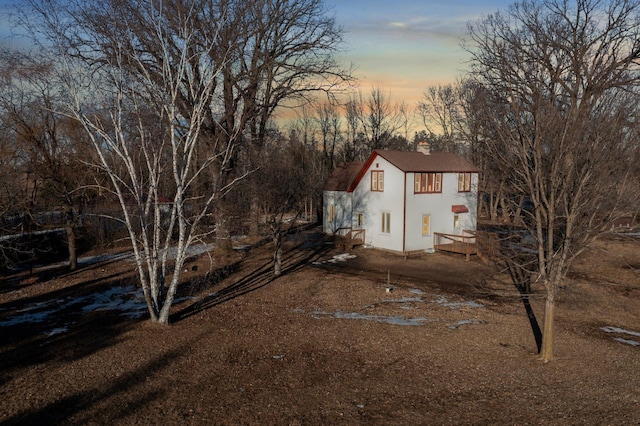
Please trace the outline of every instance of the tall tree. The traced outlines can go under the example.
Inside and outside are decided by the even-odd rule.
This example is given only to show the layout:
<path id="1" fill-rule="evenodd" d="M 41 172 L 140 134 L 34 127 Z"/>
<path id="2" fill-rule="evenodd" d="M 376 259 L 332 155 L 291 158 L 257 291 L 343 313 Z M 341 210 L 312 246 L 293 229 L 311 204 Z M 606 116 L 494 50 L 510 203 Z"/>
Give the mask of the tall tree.
<path id="1" fill-rule="evenodd" d="M 321 143 L 325 161 L 325 165 L 328 171 L 332 171 L 336 165 L 335 163 L 336 149 L 341 140 L 341 121 L 336 103 L 328 101 L 321 103 L 316 106 L 316 120 L 320 135 Z"/>
<path id="2" fill-rule="evenodd" d="M 273 259 L 274 275 L 279 276 L 282 272 L 283 239 L 295 226 L 299 218 L 306 209 L 306 203 L 311 199 L 317 199 L 321 192 L 321 186 L 326 176 L 322 153 L 317 150 L 298 141 L 284 141 L 280 135 L 276 134 L 262 159 L 263 163 L 256 173 L 263 183 L 263 189 L 261 195 L 261 207 L 271 232 L 271 237 L 274 244 Z"/>
<path id="3" fill-rule="evenodd" d="M 520 279 L 544 284 L 546 298 L 543 331 L 540 354 L 544 362 L 553 359 L 554 321 L 557 295 L 572 261 L 602 233 L 616 216 L 624 212 L 629 185 L 637 185 L 637 176 L 633 176 L 631 159 L 638 154 L 637 124 L 640 47 L 640 2 L 631 0 L 553 0 L 517 2 L 504 14 L 492 15 L 469 27 L 472 42 L 473 76 L 487 91 L 487 106 L 481 112 L 493 137 L 485 141 L 492 158 L 510 176 L 507 201 L 516 204 L 522 193 L 531 207 L 524 210 L 523 223 L 530 234 L 511 244 L 520 254 L 528 253 L 533 257 L 518 264 L 524 274 L 513 274 Z"/>
<path id="4" fill-rule="evenodd" d="M 253 168 L 260 163 L 266 147 L 266 138 L 272 119 L 278 108 L 299 106 L 302 110 L 302 116 L 297 122 L 302 128 L 299 134 L 308 143 L 316 143 L 315 134 L 309 128 L 313 124 L 307 106 L 315 94 L 324 93 L 330 98 L 353 80 L 351 69 L 342 67 L 335 59 L 335 55 L 343 46 L 342 29 L 336 23 L 322 0 L 255 0 L 246 2 L 245 19 L 246 42 L 241 44 L 237 57 L 230 65 L 236 72 L 230 77 L 243 107 L 241 114 L 247 126 L 248 144 L 245 148 L 245 158 Z M 260 193 L 252 190 L 251 215 L 253 224 L 257 215 Z"/>
<path id="5" fill-rule="evenodd" d="M 426 129 L 431 133 L 441 135 L 443 143 L 442 150 L 448 152 L 455 152 L 458 141 L 458 129 L 461 118 L 460 103 L 458 90 L 458 86 L 453 84 L 437 85 L 428 87 L 418 104 L 417 108 Z"/>
<path id="6" fill-rule="evenodd" d="M 55 71 L 51 60 L 34 53 L 29 56 L 18 52 L 3 51 L 1 55 L 3 68 L 0 72 L 3 76 L 0 97 L 0 109 L 3 114 L 5 125 L 11 129 L 23 155 L 24 164 L 31 173 L 35 198 L 32 203 L 34 208 L 47 213 L 62 213 L 62 225 L 65 229 L 70 269 L 74 270 L 77 266 L 76 234 L 82 211 L 90 192 L 87 188 L 87 171 L 80 160 L 84 153 L 83 138 L 77 136 L 77 123 L 56 112 L 60 103 L 58 92 L 60 88 L 50 84 Z"/>
<path id="7" fill-rule="evenodd" d="M 373 149 L 387 149 L 395 147 L 394 139 L 398 130 L 406 133 L 407 115 L 408 117 L 407 106 L 403 103 L 395 103 L 391 101 L 391 96 L 379 87 L 373 87 L 367 99 L 361 92 L 351 94 L 345 104 L 345 108 L 348 138 L 345 157 L 347 161 L 359 160 L 363 161 Z"/>
<path id="8" fill-rule="evenodd" d="M 211 229 L 201 225 L 219 200 L 242 175 L 227 180 L 226 171 L 234 155 L 239 133 L 237 128 L 222 126 L 218 120 L 212 121 L 216 92 L 226 57 L 213 52 L 220 48 L 220 26 L 205 32 L 197 24 L 201 4 L 191 1 L 166 3 L 140 0 L 131 15 L 123 15 L 120 2 L 93 4 L 103 22 L 93 22 L 94 16 L 65 15 L 76 25 L 65 26 L 65 21 L 52 21 L 50 31 L 53 41 L 63 39 L 57 46 L 64 66 L 60 80 L 66 83 L 67 105 L 66 114 L 82 123 L 97 158 L 95 165 L 109 178 L 111 192 L 121 207 L 120 219 L 125 225 L 131 241 L 139 278 L 152 322 L 167 324 L 183 266 L 191 246 L 211 233 Z M 203 136 L 205 126 L 219 126 L 225 130 Z M 205 174 L 210 176 L 206 192 L 196 185 Z M 116 28 L 117 32 L 97 32 L 93 25 Z M 45 14 L 45 20 L 56 15 Z M 77 11 L 88 13 L 85 8 Z"/>
<path id="9" fill-rule="evenodd" d="M 145 61 L 161 64 L 166 53 L 174 56 L 180 53 L 179 37 L 174 36 L 181 26 L 180 16 L 189 13 L 193 39 L 206 45 L 208 34 L 216 34 L 216 42 L 209 50 L 210 60 L 221 64 L 211 99 L 212 105 L 202 126 L 201 135 L 217 158 L 222 158 L 225 144 L 217 143 L 230 135 L 243 135 L 235 141 L 240 144 L 225 168 L 218 164 L 223 180 L 231 181 L 246 168 L 252 168 L 251 163 L 260 152 L 274 112 L 285 104 L 290 107 L 315 92 L 331 93 L 343 84 L 352 81 L 351 70 L 340 65 L 333 56 L 342 48 L 342 29 L 337 25 L 322 0 L 173 0 L 162 2 L 152 0 L 72 1 L 46 0 L 29 0 L 49 22 L 62 15 L 60 22 L 68 24 L 55 33 L 56 39 L 65 43 L 68 51 L 87 60 L 104 61 L 106 55 L 96 57 L 92 53 L 120 40 L 135 46 L 145 52 Z M 148 17 L 141 11 L 153 6 L 165 14 L 164 25 L 167 36 L 173 39 L 166 52 L 158 44 Z M 222 200 L 216 207 L 218 247 L 230 246 L 227 204 Z M 180 94 L 176 105 L 185 116 L 193 106 L 193 99 L 185 92 Z M 190 65 L 196 74 L 206 72 L 207 61 Z M 148 67 L 149 75 L 161 79 L 162 67 Z M 136 63 L 125 63 L 134 73 Z M 112 22 L 127 22 L 127 25 L 116 24 Z"/>

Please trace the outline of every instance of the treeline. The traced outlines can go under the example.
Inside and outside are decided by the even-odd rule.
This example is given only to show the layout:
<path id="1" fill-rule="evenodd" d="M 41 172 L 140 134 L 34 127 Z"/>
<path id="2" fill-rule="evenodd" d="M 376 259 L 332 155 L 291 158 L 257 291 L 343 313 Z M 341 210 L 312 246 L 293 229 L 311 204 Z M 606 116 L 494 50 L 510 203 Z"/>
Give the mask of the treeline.
<path id="1" fill-rule="evenodd" d="M 274 240 L 274 272 L 278 275 L 282 235 L 299 215 L 314 216 L 325 178 L 339 162 L 365 159 L 373 149 L 412 149 L 416 142 L 429 141 L 432 149 L 460 153 L 481 168 L 479 215 L 518 226 L 516 233 L 504 236 L 502 262 L 524 296 L 534 282 L 544 284 L 547 294 L 546 342 L 538 341 L 545 359 L 550 359 L 554 297 L 573 260 L 620 216 L 637 214 L 639 209 L 640 130 L 640 2 L 634 0 L 518 1 L 506 10 L 470 23 L 465 47 L 471 58 L 469 71 L 453 84 L 427 88 L 417 106 L 394 102 L 382 87 L 365 94 L 357 90 L 353 69 L 337 62 L 336 54 L 344 49 L 344 33 L 321 0 L 104 0 L 28 0 L 29 9 L 18 22 L 35 38 L 33 52 L 3 52 L 0 97 L 0 217 L 4 235 L 48 226 L 65 228 L 72 269 L 75 265 L 75 242 L 82 226 L 101 216 L 118 223 L 119 238 L 131 242 L 152 320 L 165 323 L 189 245 L 214 238 L 217 251 L 231 250 L 231 235 L 237 232 L 259 235 L 261 225 Z M 55 212 L 61 223 L 46 224 L 36 219 L 43 212 Z M 297 118 L 284 125 L 285 111 L 297 111 Z M 177 257 L 168 259 L 169 246 L 177 248 Z"/>

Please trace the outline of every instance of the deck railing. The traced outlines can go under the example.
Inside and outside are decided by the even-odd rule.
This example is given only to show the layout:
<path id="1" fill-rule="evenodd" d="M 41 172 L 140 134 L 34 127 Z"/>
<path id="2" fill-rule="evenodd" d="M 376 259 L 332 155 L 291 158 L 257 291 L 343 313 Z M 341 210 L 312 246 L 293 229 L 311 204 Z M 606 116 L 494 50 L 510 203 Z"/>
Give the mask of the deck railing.
<path id="1" fill-rule="evenodd" d="M 462 235 L 450 234 L 434 232 L 434 249 L 451 252 L 465 254 L 467 261 L 470 260 L 470 256 L 477 253 L 476 235 Z"/>
<path id="2" fill-rule="evenodd" d="M 364 244 L 365 240 L 365 229 L 353 229 L 350 227 L 343 227 L 336 230 L 334 234 L 335 236 L 335 243 L 336 247 L 341 248 L 347 251 L 351 250 L 355 246 Z"/>

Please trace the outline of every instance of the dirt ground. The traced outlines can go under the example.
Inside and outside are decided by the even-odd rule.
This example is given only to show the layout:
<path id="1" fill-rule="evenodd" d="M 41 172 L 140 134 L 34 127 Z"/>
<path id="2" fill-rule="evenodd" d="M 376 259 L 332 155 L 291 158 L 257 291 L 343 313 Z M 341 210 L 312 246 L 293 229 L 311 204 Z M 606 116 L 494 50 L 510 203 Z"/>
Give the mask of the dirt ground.
<path id="1" fill-rule="evenodd" d="M 132 262 L 122 259 L 89 264 L 73 274 L 54 269 L 39 272 L 37 280 L 23 275 L 0 279 L 0 424 L 127 425 L 431 425 L 448 424 L 503 425 L 640 425 L 640 274 L 640 238 L 608 238 L 580 257 L 558 297 L 556 331 L 556 360 L 545 364 L 537 359 L 535 341 L 521 301 L 504 276 L 475 258 L 466 263 L 463 256 L 438 253 L 407 258 L 367 248 L 353 249 L 346 259 L 321 237 L 312 233 L 292 239 L 285 256 L 285 274 L 274 280 L 271 275 L 269 245 L 216 262 L 227 266 L 204 276 L 208 266 L 206 258 L 189 263 L 169 328 L 153 325 L 141 315 L 140 300 L 131 299 L 135 282 Z M 538 320 L 543 319 L 541 288 L 531 299 Z M 133 304 L 139 311 L 125 310 Z"/>

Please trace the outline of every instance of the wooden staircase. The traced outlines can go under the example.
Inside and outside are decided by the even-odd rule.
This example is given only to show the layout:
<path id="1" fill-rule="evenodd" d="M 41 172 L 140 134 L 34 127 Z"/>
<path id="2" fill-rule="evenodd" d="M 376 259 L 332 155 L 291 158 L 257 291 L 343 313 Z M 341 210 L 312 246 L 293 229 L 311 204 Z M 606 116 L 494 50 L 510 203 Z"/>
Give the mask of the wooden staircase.
<path id="1" fill-rule="evenodd" d="M 355 229 L 355 230 L 350 227 L 343 227 L 335 231 L 335 248 L 345 251 L 349 251 L 356 246 L 364 244 L 365 240 L 365 229 Z"/>

